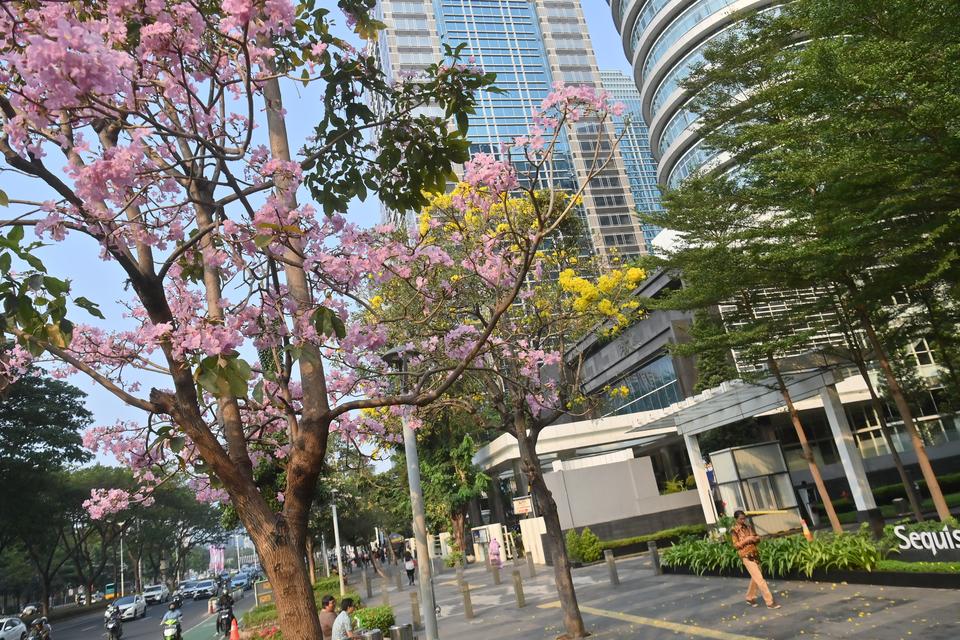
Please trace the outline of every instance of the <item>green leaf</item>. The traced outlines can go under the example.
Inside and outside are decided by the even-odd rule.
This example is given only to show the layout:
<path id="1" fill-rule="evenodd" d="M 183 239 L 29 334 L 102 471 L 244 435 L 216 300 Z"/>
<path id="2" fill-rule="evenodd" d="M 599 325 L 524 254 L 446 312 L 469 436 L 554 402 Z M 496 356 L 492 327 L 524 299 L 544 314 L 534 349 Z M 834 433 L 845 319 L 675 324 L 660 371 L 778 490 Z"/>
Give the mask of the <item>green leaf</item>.
<path id="1" fill-rule="evenodd" d="M 10 253 L 5 252 L 0 255 L 0 271 L 5 275 L 9 272 L 11 265 L 12 259 Z"/>
<path id="2" fill-rule="evenodd" d="M 6 193 L 2 190 L 0 190 L 0 206 L 4 206 L 5 207 L 9 206 L 9 199 Z"/>
<path id="3" fill-rule="evenodd" d="M 73 300 L 74 304 L 85 310 L 92 315 L 101 319 L 105 319 L 97 304 L 82 296 L 79 296 Z"/>
<path id="4" fill-rule="evenodd" d="M 336 313 L 332 310 L 321 306 L 314 312 L 312 320 L 314 326 L 319 333 L 329 337 L 335 335 L 338 339 L 343 339 L 346 334 L 346 329 L 344 323 Z"/>

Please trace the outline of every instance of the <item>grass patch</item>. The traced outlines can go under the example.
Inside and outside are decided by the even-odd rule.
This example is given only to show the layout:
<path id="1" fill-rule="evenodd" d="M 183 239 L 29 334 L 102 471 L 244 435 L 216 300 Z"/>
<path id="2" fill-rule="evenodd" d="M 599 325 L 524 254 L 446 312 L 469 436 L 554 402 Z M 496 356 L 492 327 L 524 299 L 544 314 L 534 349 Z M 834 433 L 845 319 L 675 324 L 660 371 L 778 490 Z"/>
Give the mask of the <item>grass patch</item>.
<path id="1" fill-rule="evenodd" d="M 876 568 L 879 571 L 885 571 L 911 573 L 956 573 L 960 574 L 960 562 L 910 562 L 891 559 L 884 559 L 879 562 Z"/>

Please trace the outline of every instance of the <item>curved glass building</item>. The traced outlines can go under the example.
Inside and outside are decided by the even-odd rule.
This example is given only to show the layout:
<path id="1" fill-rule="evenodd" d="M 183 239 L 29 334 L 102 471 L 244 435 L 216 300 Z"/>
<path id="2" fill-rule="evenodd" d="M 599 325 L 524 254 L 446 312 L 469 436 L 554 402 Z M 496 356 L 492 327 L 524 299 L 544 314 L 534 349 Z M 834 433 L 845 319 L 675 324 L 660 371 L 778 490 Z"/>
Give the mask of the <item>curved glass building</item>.
<path id="1" fill-rule="evenodd" d="M 781 4 L 783 0 L 608 0 L 614 22 L 622 38 L 623 48 L 634 69 L 634 81 L 640 92 L 643 118 L 649 129 L 651 151 L 657 163 L 657 182 L 672 189 L 694 171 L 714 157 L 703 145 L 697 133 L 696 116 L 687 109 L 691 96 L 679 85 L 703 59 L 703 54 L 710 42 L 734 29 L 744 14 Z"/>

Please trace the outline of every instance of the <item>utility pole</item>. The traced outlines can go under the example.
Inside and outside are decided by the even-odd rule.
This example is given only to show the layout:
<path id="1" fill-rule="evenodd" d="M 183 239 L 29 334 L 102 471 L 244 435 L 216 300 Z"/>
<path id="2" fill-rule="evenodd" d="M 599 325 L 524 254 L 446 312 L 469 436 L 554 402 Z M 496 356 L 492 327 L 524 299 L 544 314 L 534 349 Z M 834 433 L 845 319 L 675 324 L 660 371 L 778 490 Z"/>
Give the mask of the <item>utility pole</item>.
<path id="1" fill-rule="evenodd" d="M 333 489 L 331 503 L 335 537 L 336 553 L 340 591 L 341 598 L 345 595 L 345 587 L 341 545 L 340 541 L 336 502 L 336 497 L 337 491 Z"/>
<path id="2" fill-rule="evenodd" d="M 410 491 L 419 580 L 420 600 L 423 606 L 425 635 L 426 640 L 438 640 L 438 629 L 435 600 L 432 578 L 432 571 L 427 540 L 424 499 L 421 484 L 419 464 L 415 433 L 404 414 L 402 418 L 404 447 L 405 451 L 408 480 Z M 407 357 L 408 353 L 398 348 L 383 355 L 384 361 L 398 369 L 403 393 L 407 393 Z"/>
<path id="3" fill-rule="evenodd" d="M 413 517 L 413 527 L 418 559 L 419 587 L 423 605 L 426 640 L 438 640 L 438 629 L 432 580 L 432 571 L 428 548 L 425 518 L 425 509 L 420 477 L 419 462 L 415 434 L 404 415 L 403 422 L 403 435 Z"/>

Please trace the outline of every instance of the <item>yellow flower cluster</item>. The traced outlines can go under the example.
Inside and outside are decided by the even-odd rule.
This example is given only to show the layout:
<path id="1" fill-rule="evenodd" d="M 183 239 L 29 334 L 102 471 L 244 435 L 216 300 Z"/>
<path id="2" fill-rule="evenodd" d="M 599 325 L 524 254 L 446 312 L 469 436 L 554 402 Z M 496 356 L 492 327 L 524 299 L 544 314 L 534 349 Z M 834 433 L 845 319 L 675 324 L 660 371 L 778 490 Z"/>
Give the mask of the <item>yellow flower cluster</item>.
<path id="1" fill-rule="evenodd" d="M 633 267 L 626 269 L 614 269 L 600 276 L 595 283 L 577 275 L 573 269 L 565 269 L 560 272 L 558 280 L 561 290 L 573 295 L 572 309 L 579 313 L 585 313 L 592 309 L 615 322 L 616 328 L 622 328 L 630 324 L 630 317 L 640 306 L 638 301 L 629 297 L 630 290 L 645 278 L 645 272 L 639 268 Z"/>
<path id="2" fill-rule="evenodd" d="M 630 389 L 625 385 L 620 385 L 622 386 L 611 388 L 607 387 L 609 394 L 611 398 L 617 398 L 619 397 L 624 398 L 628 397 L 630 393 Z"/>

